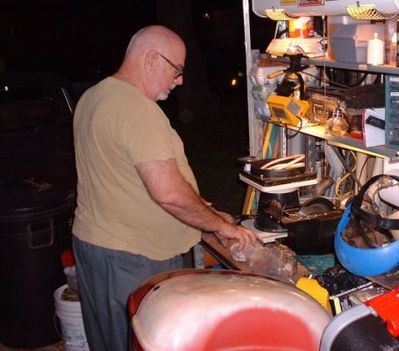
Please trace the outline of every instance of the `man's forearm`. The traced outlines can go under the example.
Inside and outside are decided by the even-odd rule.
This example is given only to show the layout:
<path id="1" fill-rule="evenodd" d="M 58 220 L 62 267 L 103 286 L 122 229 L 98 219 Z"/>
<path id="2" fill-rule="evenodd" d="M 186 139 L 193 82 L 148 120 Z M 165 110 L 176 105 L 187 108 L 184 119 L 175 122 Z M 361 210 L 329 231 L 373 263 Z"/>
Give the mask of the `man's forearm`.
<path id="1" fill-rule="evenodd" d="M 181 184 L 180 191 L 171 197 L 169 201 L 161 202 L 160 205 L 167 211 L 185 223 L 204 231 L 210 231 L 217 232 L 222 230 L 222 228 L 230 224 L 216 212 L 210 208 L 192 188 L 191 185 L 186 182 L 186 184 Z"/>
<path id="2" fill-rule="evenodd" d="M 168 160 L 166 161 L 157 161 L 141 164 L 137 168 L 150 195 L 161 207 L 183 222 L 189 225 L 205 231 L 220 231 L 231 225 L 215 212 L 211 210 L 207 204 L 196 192 L 181 174 L 174 160 Z M 158 176 L 162 173 L 162 177 Z"/>

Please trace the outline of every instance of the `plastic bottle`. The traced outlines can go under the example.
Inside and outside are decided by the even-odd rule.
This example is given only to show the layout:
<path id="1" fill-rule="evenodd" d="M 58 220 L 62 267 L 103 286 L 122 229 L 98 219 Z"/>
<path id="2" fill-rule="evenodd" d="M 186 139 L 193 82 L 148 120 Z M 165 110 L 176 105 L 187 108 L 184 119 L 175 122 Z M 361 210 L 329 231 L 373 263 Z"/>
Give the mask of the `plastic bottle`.
<path id="1" fill-rule="evenodd" d="M 385 45 L 383 40 L 382 40 L 378 37 L 378 33 L 374 33 L 374 38 L 367 41 L 367 64 L 372 65 L 380 65 L 384 64 L 384 58 L 385 48 L 384 50 Z"/>

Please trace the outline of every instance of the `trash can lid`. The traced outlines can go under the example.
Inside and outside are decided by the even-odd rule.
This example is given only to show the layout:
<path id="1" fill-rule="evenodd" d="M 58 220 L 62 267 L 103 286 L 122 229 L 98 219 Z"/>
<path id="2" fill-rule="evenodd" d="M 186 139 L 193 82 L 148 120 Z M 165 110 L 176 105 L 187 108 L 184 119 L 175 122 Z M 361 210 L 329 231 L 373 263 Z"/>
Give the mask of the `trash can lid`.
<path id="1" fill-rule="evenodd" d="M 66 205 L 67 190 L 51 183 L 40 180 L 32 179 L 15 179 L 11 180 L 0 180 L 0 218 L 3 217 L 26 215 L 39 212 L 41 213 L 60 208 L 61 206 Z"/>

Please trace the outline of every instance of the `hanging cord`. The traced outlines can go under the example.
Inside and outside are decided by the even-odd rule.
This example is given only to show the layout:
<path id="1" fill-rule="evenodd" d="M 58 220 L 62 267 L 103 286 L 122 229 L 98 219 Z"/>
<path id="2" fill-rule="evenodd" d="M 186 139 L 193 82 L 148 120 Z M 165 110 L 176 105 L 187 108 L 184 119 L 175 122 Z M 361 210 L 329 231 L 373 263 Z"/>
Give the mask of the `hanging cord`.
<path id="1" fill-rule="evenodd" d="M 301 74 L 304 74 L 314 78 L 320 81 L 321 82 L 331 85 L 339 87 L 346 89 L 348 89 L 350 86 L 340 83 L 334 81 L 329 78 L 323 78 L 317 75 L 312 74 L 305 71 L 302 71 Z M 324 65 L 323 69 L 323 73 L 328 77 L 326 70 L 326 68 Z M 326 92 L 326 87 L 325 90 Z"/>
<path id="2" fill-rule="evenodd" d="M 294 134 L 289 134 L 287 124 L 283 124 L 284 132 L 285 135 L 287 139 L 291 139 L 295 137 L 301 132 L 303 125 L 303 121 L 301 117 L 297 116 L 295 116 L 299 121 L 299 125 L 298 130 L 293 133 Z"/>
<path id="3" fill-rule="evenodd" d="M 362 179 L 362 175 L 366 165 L 370 158 L 370 157 L 371 156 L 367 155 L 366 159 L 363 164 L 360 171 L 359 176 L 359 177 L 357 178 Z"/>
<path id="4" fill-rule="evenodd" d="M 322 18 L 322 28 L 323 32 L 322 33 L 323 41 L 327 40 L 327 28 L 326 30 L 327 24 L 326 26 L 327 20 L 326 16 L 323 15 Z M 322 72 L 323 78 L 324 80 L 327 75 L 326 72 L 326 60 L 323 60 L 323 70 Z M 324 84 L 323 89 L 323 95 L 326 96 L 327 94 L 327 84 Z M 320 75 L 319 73 L 319 76 L 315 78 L 317 78 L 321 79 Z M 319 81 L 323 82 L 321 80 Z M 326 83 L 325 80 L 324 83 Z M 327 47 L 328 49 L 328 46 Z"/>
<path id="5" fill-rule="evenodd" d="M 343 187 L 343 183 L 347 180 L 347 178 L 351 176 L 356 169 L 356 156 L 354 152 L 352 151 L 350 151 L 350 156 L 351 154 L 354 159 L 354 165 L 352 169 L 348 172 L 344 173 L 344 175 L 337 181 L 335 189 L 335 193 L 336 197 L 340 197 L 340 192 Z M 352 191 L 351 190 L 341 195 L 344 196 L 344 197 L 351 194 Z"/>
<path id="6" fill-rule="evenodd" d="M 320 76 L 309 73 L 305 71 L 301 71 L 301 74 L 304 74 L 316 79 L 323 83 L 324 83 L 342 88 L 347 89 L 354 87 L 359 86 L 365 81 L 369 74 L 370 73 L 364 73 L 361 78 L 354 83 L 350 84 L 344 84 L 331 80 L 327 73 L 326 66 L 324 60 L 323 71 L 323 76 L 328 78 L 326 78 L 320 77 Z M 372 84 L 377 83 L 380 79 L 380 75 L 377 75 Z M 324 86 L 324 92 L 326 95 L 326 86 Z"/>

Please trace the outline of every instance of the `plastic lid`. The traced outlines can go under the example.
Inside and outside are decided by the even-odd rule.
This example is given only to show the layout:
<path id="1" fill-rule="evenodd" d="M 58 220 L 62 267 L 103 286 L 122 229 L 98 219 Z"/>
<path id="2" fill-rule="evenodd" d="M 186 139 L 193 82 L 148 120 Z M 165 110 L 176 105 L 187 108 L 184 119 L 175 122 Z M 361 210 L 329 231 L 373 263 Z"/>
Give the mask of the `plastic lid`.
<path id="1" fill-rule="evenodd" d="M 14 180 L 0 181 L 0 197 L 3 201 L 0 201 L 0 216 L 15 216 L 31 214 L 39 211 L 41 212 L 54 209 L 66 204 L 67 191 L 50 183 L 42 181 L 29 179 L 25 179 L 23 180 Z"/>

